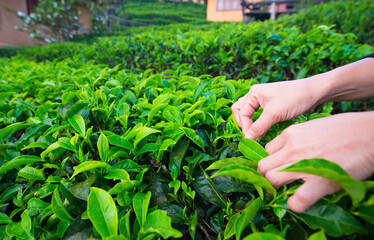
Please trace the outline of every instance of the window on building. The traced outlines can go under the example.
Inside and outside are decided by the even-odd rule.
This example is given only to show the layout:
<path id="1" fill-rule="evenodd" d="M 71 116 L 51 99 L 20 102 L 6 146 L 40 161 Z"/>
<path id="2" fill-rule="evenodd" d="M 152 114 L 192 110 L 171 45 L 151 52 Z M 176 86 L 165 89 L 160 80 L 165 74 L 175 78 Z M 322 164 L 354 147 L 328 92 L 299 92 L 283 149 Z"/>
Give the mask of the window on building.
<path id="1" fill-rule="evenodd" d="M 217 0 L 217 11 L 228 11 L 237 10 L 241 10 L 241 0 Z"/>
<path id="2" fill-rule="evenodd" d="M 34 10 L 37 4 L 38 4 L 38 0 L 26 0 L 27 8 L 27 13 L 30 14 L 33 12 L 34 12 Z"/>

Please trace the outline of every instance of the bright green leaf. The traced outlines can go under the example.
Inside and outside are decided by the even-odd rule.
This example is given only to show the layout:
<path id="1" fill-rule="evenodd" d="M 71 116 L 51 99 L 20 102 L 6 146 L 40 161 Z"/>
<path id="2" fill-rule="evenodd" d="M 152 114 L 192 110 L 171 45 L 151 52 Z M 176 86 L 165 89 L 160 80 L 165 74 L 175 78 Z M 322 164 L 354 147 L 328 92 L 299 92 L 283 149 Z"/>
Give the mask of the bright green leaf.
<path id="1" fill-rule="evenodd" d="M 71 118 L 68 119 L 68 120 L 74 129 L 83 136 L 85 136 L 86 132 L 85 126 L 85 122 L 82 116 L 80 115 L 76 115 Z"/>
<path id="2" fill-rule="evenodd" d="M 97 143 L 97 145 L 100 157 L 102 161 L 107 162 L 108 159 L 109 145 L 107 137 L 103 134 L 101 133 Z"/>
<path id="3" fill-rule="evenodd" d="M 251 160 L 258 162 L 269 155 L 261 145 L 255 141 L 251 139 L 247 138 L 242 138 L 242 139 L 239 143 L 238 149 L 239 147 L 240 152 L 242 152 L 244 156 Z"/>
<path id="4" fill-rule="evenodd" d="M 109 168 L 110 166 L 109 164 L 104 162 L 98 161 L 86 161 L 88 162 L 84 162 L 75 167 L 74 168 L 75 171 L 74 172 L 70 179 L 74 178 L 77 174 L 94 169 L 99 168 Z"/>
<path id="5" fill-rule="evenodd" d="M 138 223 L 139 221 L 140 226 L 144 226 L 146 219 L 147 215 L 148 207 L 151 197 L 151 193 L 150 191 L 146 193 L 138 193 L 134 196 L 133 201 L 134 210 L 137 217 Z"/>
<path id="6" fill-rule="evenodd" d="M 88 199 L 88 206 L 87 210 L 88 212 L 88 216 L 90 220 L 102 238 L 107 237 L 114 235 L 117 235 L 118 231 L 118 215 L 116 206 L 112 198 L 109 193 L 102 189 L 98 188 L 92 187 L 91 192 Z"/>
<path id="7" fill-rule="evenodd" d="M 259 186 L 270 191 L 273 195 L 275 198 L 276 194 L 276 191 L 272 186 L 261 174 L 254 170 L 250 168 L 245 166 L 241 166 L 231 165 L 232 166 L 225 167 L 221 169 L 211 177 L 213 178 L 217 176 L 228 176 L 232 177 L 251 183 Z"/>
<path id="8" fill-rule="evenodd" d="M 288 167 L 279 171 L 286 172 L 301 172 L 315 175 L 323 177 L 335 182 L 339 184 L 350 196 L 355 206 L 357 204 L 364 199 L 366 191 L 365 186 L 359 181 L 354 179 L 347 173 L 337 164 L 327 160 L 314 158 L 315 159 L 310 159 L 302 160 Z"/>
<path id="9" fill-rule="evenodd" d="M 28 164 L 32 164 L 37 162 L 41 162 L 44 160 L 39 157 L 26 155 L 23 155 L 19 156 L 6 163 L 0 167 L 0 173 L 3 173 L 15 168 L 16 168 L 22 165 Z"/>

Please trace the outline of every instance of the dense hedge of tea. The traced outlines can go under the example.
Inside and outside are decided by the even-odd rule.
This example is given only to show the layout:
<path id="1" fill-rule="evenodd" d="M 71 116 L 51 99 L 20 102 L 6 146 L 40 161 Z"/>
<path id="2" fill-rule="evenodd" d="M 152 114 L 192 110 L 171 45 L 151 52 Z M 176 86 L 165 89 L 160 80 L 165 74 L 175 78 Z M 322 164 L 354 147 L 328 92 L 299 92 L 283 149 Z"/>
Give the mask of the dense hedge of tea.
<path id="1" fill-rule="evenodd" d="M 191 2 L 172 2 L 166 1 L 162 2 L 155 0 L 130 0 L 125 3 L 123 11 L 120 12 L 119 16 L 133 21 L 151 24 L 154 25 L 165 25 L 179 23 L 190 23 L 199 24 L 207 22 L 206 17 L 206 8 L 207 8 L 205 4 L 199 4 Z"/>
<path id="2" fill-rule="evenodd" d="M 327 4 L 321 4 L 310 7 L 304 11 L 302 11 L 296 14 L 278 19 L 278 23 L 283 24 L 286 26 L 300 26 L 303 31 L 310 30 L 315 25 L 334 25 L 336 30 L 343 33 L 353 33 L 358 37 L 358 41 L 362 43 L 370 43 L 370 36 L 374 29 L 374 2 L 370 0 L 359 0 L 357 1 L 351 0 L 345 1 L 333 1 Z"/>
<path id="3" fill-rule="evenodd" d="M 8 56 L 18 52 L 19 56 L 0 59 L 0 239 L 7 239 L 166 239 L 170 237 L 189 239 L 265 239 L 326 239 L 325 235 L 335 239 L 372 239 L 374 203 L 373 198 L 373 181 L 360 182 L 345 176 L 346 185 L 356 186 L 355 193 L 349 188 L 323 199 L 301 215 L 286 209 L 286 199 L 301 183 L 296 182 L 276 190 L 256 170 L 257 162 L 268 155 L 262 147 L 290 125 L 330 115 L 332 104 L 320 107 L 295 119 L 277 124 L 257 143 L 243 137 L 232 116 L 230 106 L 256 83 L 300 78 L 328 70 L 358 59 L 373 50 L 371 46 L 358 44 L 355 34 L 341 34 L 326 26 L 316 26 L 305 32 L 298 27 L 284 27 L 268 22 L 248 25 L 238 24 L 172 25 L 165 27 L 128 29 L 125 36 L 102 37 L 85 43 L 65 43 L 9 51 Z M 317 175 L 324 171 L 340 176 L 341 170 L 322 160 L 317 160 L 320 168 L 313 170 Z M 261 113 L 261 109 L 253 115 L 256 119 Z"/>
<path id="4" fill-rule="evenodd" d="M 363 236 L 371 229 L 372 220 L 368 211 L 372 211 L 372 182 L 368 181 L 364 183 L 367 189 L 367 198 L 353 207 L 346 192 L 341 192 L 321 200 L 304 214 L 297 214 L 285 209 L 285 199 L 301 183 L 296 183 L 275 191 L 264 178 L 255 171 L 258 161 L 268 155 L 259 144 L 243 137 L 232 116 L 230 105 L 249 90 L 256 80 L 226 80 L 224 76 L 214 78 L 207 75 L 196 77 L 189 75 L 192 71 L 183 67 L 155 74 L 152 70 L 136 74 L 122 69 L 120 65 L 113 68 L 93 63 L 68 60 L 38 63 L 20 58 L 0 59 L 0 180 L 0 235 L 2 239 L 77 239 L 86 239 L 90 237 L 109 239 L 147 239 L 189 236 L 195 239 L 206 239 L 219 236 L 226 239 L 234 235 L 239 239 L 253 232 L 264 232 L 278 238 L 297 239 L 303 238 L 322 228 L 326 234 L 333 237 L 349 235 L 353 240 Z M 329 115 L 331 104 L 318 113 L 306 114 L 297 119 L 274 125 L 261 142 L 266 143 L 291 124 Z M 264 189 L 272 192 L 273 196 L 265 194 Z"/>
<path id="5" fill-rule="evenodd" d="M 286 28 L 279 26 L 272 26 L 271 22 L 247 25 L 243 24 L 226 24 L 222 26 L 212 25 L 207 25 L 208 30 L 194 30 L 180 31 L 178 26 L 150 29 L 126 36 L 110 37 L 101 37 L 91 44 L 79 43 L 69 43 L 51 44 L 44 47 L 29 48 L 22 51 L 22 55 L 37 61 L 54 60 L 61 60 L 69 57 L 76 61 L 85 62 L 93 59 L 98 65 L 103 63 L 113 67 L 119 64 L 132 71 L 138 69 L 154 69 L 159 72 L 168 69 L 176 69 L 182 64 L 187 63 L 195 76 L 206 74 L 210 74 L 214 76 L 224 75 L 235 79 L 252 77 L 261 82 L 277 81 L 298 78 L 319 73 L 348 63 L 358 59 L 370 51 L 370 47 L 356 44 L 356 37 L 352 34 L 340 34 L 325 26 L 315 27 L 311 30 L 304 33 L 298 27 Z"/>

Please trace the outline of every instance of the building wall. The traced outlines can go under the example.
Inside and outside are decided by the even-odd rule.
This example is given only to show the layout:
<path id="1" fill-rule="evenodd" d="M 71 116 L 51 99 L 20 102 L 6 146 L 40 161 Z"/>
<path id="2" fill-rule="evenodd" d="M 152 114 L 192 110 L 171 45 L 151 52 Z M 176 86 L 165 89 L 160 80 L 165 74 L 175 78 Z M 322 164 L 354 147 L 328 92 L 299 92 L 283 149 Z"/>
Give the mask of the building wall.
<path id="1" fill-rule="evenodd" d="M 17 11 L 21 11 L 22 12 L 27 13 L 27 6 L 25 0 L 1 0 L 0 3 L 0 45 L 34 45 L 40 43 L 40 42 L 31 38 L 27 33 L 19 31 L 14 29 L 15 26 L 22 26 L 22 22 L 14 13 L 7 11 L 4 7 Z"/>
<path id="2" fill-rule="evenodd" d="M 22 32 L 18 30 L 15 30 L 14 26 L 22 26 L 22 21 L 12 12 L 7 11 L 4 7 L 27 14 L 27 7 L 26 0 L 0 0 L 0 46 L 9 45 L 29 45 L 44 44 L 40 40 L 32 39 L 26 32 Z M 79 20 L 83 25 L 89 28 L 91 23 L 91 15 L 90 11 L 82 6 L 80 6 L 79 10 L 82 14 Z"/>
<path id="3" fill-rule="evenodd" d="M 222 22 L 226 21 L 231 22 L 238 22 L 243 21 L 243 17 L 242 10 L 241 8 L 237 10 L 220 10 L 222 11 L 217 10 L 217 0 L 208 0 L 207 11 L 207 20 L 212 21 L 217 21 Z M 278 12 L 286 11 L 286 5 L 288 4 L 281 4 L 277 5 L 276 10 Z M 251 2 L 259 2 L 263 0 L 261 0 L 251 0 Z M 271 9 L 271 5 L 268 6 L 268 11 L 272 10 Z M 240 5 L 241 1 L 242 0 L 237 0 Z"/>
<path id="4" fill-rule="evenodd" d="M 208 0 L 207 7 L 207 20 L 212 21 L 217 21 L 222 22 L 226 21 L 233 22 L 238 22 L 243 21 L 243 17 L 242 12 L 241 10 L 230 10 L 232 11 L 227 10 L 221 11 L 217 11 L 217 0 Z"/>

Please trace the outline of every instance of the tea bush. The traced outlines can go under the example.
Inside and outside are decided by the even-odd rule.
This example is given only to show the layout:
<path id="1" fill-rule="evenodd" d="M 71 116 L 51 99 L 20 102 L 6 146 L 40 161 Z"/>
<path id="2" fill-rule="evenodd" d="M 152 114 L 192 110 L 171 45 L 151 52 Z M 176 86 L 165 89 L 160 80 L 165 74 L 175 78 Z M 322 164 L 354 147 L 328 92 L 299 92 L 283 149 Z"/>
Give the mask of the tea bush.
<path id="1" fill-rule="evenodd" d="M 303 31 L 307 31 L 313 28 L 314 25 L 334 25 L 337 31 L 343 33 L 353 33 L 358 37 L 358 41 L 362 43 L 370 43 L 370 35 L 374 29 L 374 2 L 370 0 L 360 0 L 356 1 L 352 0 L 347 0 L 345 1 L 334 1 L 324 4 L 319 4 L 293 15 L 281 18 L 277 22 L 286 26 L 300 26 Z"/>
<path id="2" fill-rule="evenodd" d="M 302 182 L 296 182 L 275 190 L 266 179 L 256 172 L 257 162 L 268 155 L 262 147 L 290 125 L 329 115 L 333 109 L 331 103 L 292 120 L 276 124 L 258 143 L 244 138 L 231 113 L 230 106 L 256 83 L 300 78 L 325 71 L 358 59 L 374 50 L 371 46 L 358 44 L 355 34 L 341 34 L 326 26 L 315 26 L 305 32 L 298 27 L 284 27 L 268 22 L 246 25 L 240 24 L 172 25 L 165 27 L 128 29 L 125 36 L 100 37 L 88 42 L 75 42 L 20 49 L 8 49 L 7 56 L 18 52 L 19 56 L 0 59 L 0 239 L 155 239 L 179 238 L 188 239 L 373 239 L 374 208 L 372 179 L 360 182 L 351 178 L 339 166 L 322 159 L 304 160 L 290 167 L 313 174 L 326 176 L 342 185 L 344 190 L 324 198 L 300 215 L 291 211 L 286 206 L 287 199 Z M 254 114 L 254 120 L 261 114 L 261 109 Z"/>
<path id="3" fill-rule="evenodd" d="M 340 34 L 325 26 L 315 27 L 311 30 L 304 33 L 298 28 L 285 28 L 277 25 L 273 27 L 269 21 L 266 25 L 260 23 L 248 25 L 242 24 L 226 24 L 222 26 L 214 25 L 207 25 L 205 31 L 198 30 L 180 31 L 178 25 L 166 28 L 148 29 L 129 36 L 107 37 L 101 37 L 91 44 L 79 43 L 69 43 L 55 44 L 23 50 L 21 54 L 36 61 L 55 60 L 62 60 L 70 56 L 74 61 L 83 61 L 94 60 L 99 64 L 103 63 L 112 67 L 120 64 L 125 68 L 132 71 L 138 69 L 154 69 L 159 72 L 168 69 L 177 69 L 182 63 L 187 63 L 195 76 L 206 74 L 217 76 L 223 75 L 235 79 L 252 77 L 261 82 L 277 81 L 290 79 L 294 79 L 316 74 L 351 62 L 370 52 L 370 46 L 356 44 L 356 37 L 352 34 Z"/>
<path id="4" fill-rule="evenodd" d="M 196 77 L 190 75 L 191 71 L 182 64 L 177 70 L 167 70 L 159 74 L 149 69 L 137 74 L 122 69 L 120 65 L 112 68 L 89 61 L 85 63 L 69 60 L 39 63 L 19 58 L 0 60 L 0 160 L 0 205 L 0 235 L 2 239 L 85 239 L 90 238 L 119 239 L 190 238 L 195 239 L 228 238 L 251 239 L 258 237 L 273 237 L 270 239 L 301 239 L 317 237 L 325 239 L 324 233 L 335 238 L 367 238 L 373 223 L 372 181 L 359 182 L 345 175 L 345 181 L 357 187 L 361 197 L 352 195 L 350 188 L 325 198 L 300 215 L 286 209 L 286 199 L 301 183 L 296 183 L 281 188 L 277 191 L 256 170 L 257 162 L 267 154 L 260 144 L 248 139 L 244 139 L 231 113 L 230 105 L 249 90 L 256 80 L 226 80 L 224 76 L 214 77 L 207 75 Z M 291 124 L 329 115 L 331 103 L 318 112 L 305 114 L 297 119 L 277 124 L 260 140 L 264 145 Z M 312 171 L 317 175 L 324 171 L 337 171 L 335 176 L 343 173 L 336 166 L 322 160 L 316 160 L 324 166 Z M 265 193 L 265 190 L 272 192 L 272 196 Z M 255 114 L 255 118 L 260 115 L 261 110 Z"/>
<path id="5" fill-rule="evenodd" d="M 124 11 L 120 13 L 120 17 L 134 21 L 139 22 L 148 23 L 154 25 L 165 25 L 179 23 L 190 23 L 199 24 L 207 22 L 206 17 L 206 4 L 199 4 L 191 2 L 170 2 L 166 1 L 162 2 L 156 0 L 152 1 L 146 0 L 130 0 L 132 1 L 127 1 L 124 7 Z"/>

